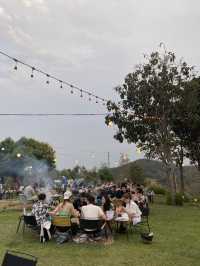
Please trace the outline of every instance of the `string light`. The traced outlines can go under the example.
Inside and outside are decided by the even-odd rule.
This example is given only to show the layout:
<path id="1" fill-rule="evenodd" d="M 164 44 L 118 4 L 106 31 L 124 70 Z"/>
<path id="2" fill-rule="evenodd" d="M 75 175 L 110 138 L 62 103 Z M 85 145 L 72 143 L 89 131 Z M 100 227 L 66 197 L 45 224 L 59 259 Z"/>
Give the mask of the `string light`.
<path id="1" fill-rule="evenodd" d="M 81 89 L 81 92 L 80 97 L 82 98 L 83 97 L 83 93 Z"/>
<path id="2" fill-rule="evenodd" d="M 33 73 L 35 68 L 33 67 L 32 69 L 31 78 L 35 77 L 34 76 L 34 74 Z"/>
<path id="3" fill-rule="evenodd" d="M 108 127 L 112 127 L 113 126 L 113 122 L 111 121 L 109 121 L 108 126 Z"/>
<path id="4" fill-rule="evenodd" d="M 18 61 L 17 59 L 13 59 L 15 63 L 14 70 L 17 70 L 18 69 L 17 65 Z"/>
<path id="5" fill-rule="evenodd" d="M 89 101 L 91 101 L 91 94 L 89 92 L 88 96 L 89 94 Z"/>
<path id="6" fill-rule="evenodd" d="M 73 89 L 73 85 L 70 85 L 71 89 L 71 94 L 75 93 L 74 92 Z"/>
<path id="7" fill-rule="evenodd" d="M 139 154 L 141 154 L 141 149 L 137 147 L 136 149 L 136 153 Z"/>
<path id="8" fill-rule="evenodd" d="M 50 83 L 49 78 L 49 74 L 46 74 L 47 80 L 46 79 L 46 84 L 49 84 Z"/>
<path id="9" fill-rule="evenodd" d="M 18 152 L 16 156 L 18 157 L 16 158 L 21 158 L 22 155 L 19 153 Z"/>
<path id="10" fill-rule="evenodd" d="M 0 54 L 14 61 L 15 63 L 14 69 L 17 70 L 18 68 L 18 64 L 20 64 L 30 69 L 31 69 L 31 78 L 35 77 L 34 76 L 35 71 L 36 72 L 40 74 L 45 75 L 46 79 L 46 84 L 49 84 L 50 82 L 50 78 L 54 80 L 60 84 L 60 88 L 63 88 L 63 84 L 71 88 L 70 89 L 71 94 L 73 94 L 75 90 L 79 91 L 80 92 L 80 96 L 83 97 L 83 94 L 85 94 L 89 95 L 89 100 L 90 102 L 92 98 L 94 98 L 96 99 L 96 103 L 100 103 L 99 102 L 103 103 L 104 106 L 105 104 L 105 99 L 98 96 L 86 90 L 73 85 L 66 81 L 58 79 L 58 78 L 45 72 L 38 68 L 32 66 L 7 54 L 2 51 L 0 51 Z"/>

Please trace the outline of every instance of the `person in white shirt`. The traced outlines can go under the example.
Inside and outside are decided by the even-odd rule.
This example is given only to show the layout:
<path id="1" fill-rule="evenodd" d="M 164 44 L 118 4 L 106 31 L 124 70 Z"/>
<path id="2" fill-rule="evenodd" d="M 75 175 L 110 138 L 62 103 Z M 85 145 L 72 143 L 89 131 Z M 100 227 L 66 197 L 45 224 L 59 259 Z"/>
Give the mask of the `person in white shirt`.
<path id="1" fill-rule="evenodd" d="M 91 220 L 106 220 L 106 217 L 103 211 L 100 207 L 95 205 L 94 202 L 95 202 L 95 198 L 91 195 L 89 195 L 87 199 L 88 200 L 88 204 L 87 205 L 82 207 L 81 210 L 81 218 Z"/>
<path id="2" fill-rule="evenodd" d="M 139 208 L 137 204 L 132 200 L 131 199 L 131 195 L 127 194 L 125 194 L 123 198 L 124 201 L 126 205 L 125 209 L 126 211 L 133 223 L 133 225 L 135 225 L 140 222 L 141 222 L 141 217 L 142 213 Z"/>

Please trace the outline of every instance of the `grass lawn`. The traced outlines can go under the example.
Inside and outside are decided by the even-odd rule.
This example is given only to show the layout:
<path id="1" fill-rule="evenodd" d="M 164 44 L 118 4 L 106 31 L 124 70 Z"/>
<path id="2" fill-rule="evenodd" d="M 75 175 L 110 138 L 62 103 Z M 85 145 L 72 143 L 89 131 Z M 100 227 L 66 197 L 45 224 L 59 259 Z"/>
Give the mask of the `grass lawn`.
<path id="1" fill-rule="evenodd" d="M 21 233 L 15 234 L 16 227 L 18 220 L 19 212 L 9 211 L 0 212 L 0 265 L 6 249 L 10 249 L 27 252 L 38 257 L 39 261 L 38 266 L 85 266 L 125 266 L 129 265 L 138 266 L 164 266 L 173 265 L 200 266 L 200 208 L 188 206 L 182 207 L 167 206 L 162 204 L 155 204 L 152 208 L 150 218 L 150 222 L 155 236 L 152 245 L 146 245 L 141 242 L 138 234 L 131 235 L 128 241 L 125 236 L 121 235 L 117 237 L 112 245 L 94 244 L 87 245 L 83 244 L 77 244 L 67 243 L 59 246 L 53 241 L 46 244 L 40 244 L 37 236 L 28 231 L 25 233 L 24 240 Z"/>

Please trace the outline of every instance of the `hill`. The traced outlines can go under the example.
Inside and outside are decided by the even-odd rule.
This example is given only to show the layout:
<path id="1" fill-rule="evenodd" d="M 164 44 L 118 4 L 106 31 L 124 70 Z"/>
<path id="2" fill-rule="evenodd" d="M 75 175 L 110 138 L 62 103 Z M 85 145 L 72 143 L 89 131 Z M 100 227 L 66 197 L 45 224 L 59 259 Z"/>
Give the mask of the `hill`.
<path id="1" fill-rule="evenodd" d="M 121 180 L 125 178 L 129 175 L 131 167 L 135 165 L 141 168 L 144 174 L 145 178 L 149 178 L 156 181 L 162 185 L 166 187 L 167 185 L 166 178 L 166 174 L 162 162 L 154 160 L 143 159 L 139 159 L 139 160 L 134 161 L 127 164 L 115 168 L 111 168 L 111 171 L 113 175 L 116 180 Z M 183 172 L 184 174 L 185 179 L 186 191 L 193 194 L 197 194 L 196 195 L 200 193 L 200 174 L 194 166 L 184 166 Z M 177 177 L 177 182 L 179 182 L 179 173 L 177 169 L 176 173 Z"/>

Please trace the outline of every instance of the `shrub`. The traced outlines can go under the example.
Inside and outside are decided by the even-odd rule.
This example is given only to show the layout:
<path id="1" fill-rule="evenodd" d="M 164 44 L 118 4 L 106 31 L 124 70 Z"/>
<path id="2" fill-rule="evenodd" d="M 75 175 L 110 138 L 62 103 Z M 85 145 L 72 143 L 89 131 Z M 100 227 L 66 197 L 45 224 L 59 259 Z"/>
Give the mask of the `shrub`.
<path id="1" fill-rule="evenodd" d="M 189 200 L 191 200 L 189 196 L 185 194 L 182 195 L 183 201 L 183 202 L 187 203 L 191 201 Z"/>
<path id="2" fill-rule="evenodd" d="M 173 203 L 177 206 L 182 206 L 184 201 L 183 197 L 181 193 L 177 193 L 175 194 L 174 203 L 173 201 L 172 194 L 168 192 L 167 195 L 166 200 L 166 204 L 169 205 L 173 205 Z"/>
<path id="3" fill-rule="evenodd" d="M 172 205 L 173 202 L 171 193 L 168 192 L 166 196 L 166 204 L 168 205 Z"/>
<path id="4" fill-rule="evenodd" d="M 165 195 L 166 194 L 166 190 L 162 187 L 158 185 L 153 185 L 149 187 L 149 190 L 153 190 L 155 193 L 156 194 Z"/>
<path id="5" fill-rule="evenodd" d="M 175 205 L 180 206 L 184 205 L 183 204 L 184 199 L 183 198 L 181 193 L 176 193 L 175 196 Z"/>

